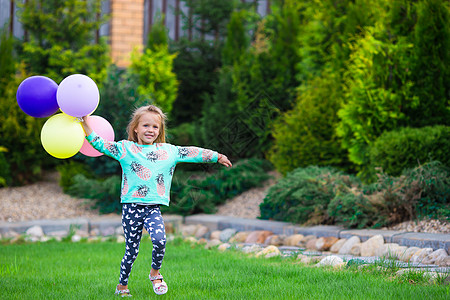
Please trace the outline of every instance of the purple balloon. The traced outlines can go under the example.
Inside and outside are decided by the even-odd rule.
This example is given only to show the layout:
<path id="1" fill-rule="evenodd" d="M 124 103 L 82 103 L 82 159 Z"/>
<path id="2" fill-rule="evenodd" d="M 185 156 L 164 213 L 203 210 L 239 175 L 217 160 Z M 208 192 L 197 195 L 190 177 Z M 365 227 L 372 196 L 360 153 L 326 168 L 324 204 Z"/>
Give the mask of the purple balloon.
<path id="1" fill-rule="evenodd" d="M 59 107 L 56 96 L 58 85 L 50 78 L 43 76 L 32 76 L 22 81 L 17 90 L 16 97 L 19 107 L 27 114 L 33 117 L 43 118 L 50 116 L 58 111 Z"/>
<path id="2" fill-rule="evenodd" d="M 99 97 L 100 97 L 98 88 L 95 82 L 88 76 L 80 74 L 75 74 L 67 77 L 60 83 L 57 92 L 57 101 L 62 111 L 67 114 L 74 117 L 81 117 L 92 114 L 99 104 Z"/>

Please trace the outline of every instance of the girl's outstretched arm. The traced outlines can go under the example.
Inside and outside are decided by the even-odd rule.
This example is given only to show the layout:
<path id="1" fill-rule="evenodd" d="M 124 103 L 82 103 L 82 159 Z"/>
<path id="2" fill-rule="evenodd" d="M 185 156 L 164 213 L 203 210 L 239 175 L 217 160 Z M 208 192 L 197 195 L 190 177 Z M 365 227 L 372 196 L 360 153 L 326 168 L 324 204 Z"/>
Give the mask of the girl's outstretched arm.
<path id="1" fill-rule="evenodd" d="M 225 155 L 219 153 L 218 156 L 218 163 L 219 163 L 227 167 L 232 167 L 232 163 L 229 160 Z"/>
<path id="2" fill-rule="evenodd" d="M 82 119 L 81 124 L 84 130 L 86 136 L 89 136 L 92 132 L 93 130 L 92 129 L 86 121 L 87 117 L 88 116 L 86 116 L 82 117 Z"/>

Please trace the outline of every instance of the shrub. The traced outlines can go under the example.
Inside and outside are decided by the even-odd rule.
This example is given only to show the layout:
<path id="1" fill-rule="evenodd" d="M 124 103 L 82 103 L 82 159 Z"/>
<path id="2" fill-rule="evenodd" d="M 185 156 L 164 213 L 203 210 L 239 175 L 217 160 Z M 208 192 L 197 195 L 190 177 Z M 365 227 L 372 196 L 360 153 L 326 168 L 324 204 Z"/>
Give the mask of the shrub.
<path id="1" fill-rule="evenodd" d="M 332 76 L 324 76 L 311 80 L 309 85 L 303 86 L 300 90 L 299 96 L 293 109 L 281 115 L 274 125 L 273 135 L 275 140 L 269 154 L 269 159 L 281 173 L 285 174 L 299 167 L 305 167 L 310 165 L 342 167 L 347 164 L 346 153 L 341 146 L 340 141 L 335 132 L 335 128 L 339 120 L 336 112 L 341 104 L 338 95 L 340 92 L 336 84 L 339 79 Z"/>
<path id="2" fill-rule="evenodd" d="M 382 172 L 378 175 L 379 179 L 375 185 L 378 191 L 383 192 L 384 201 L 389 212 L 388 223 L 398 223 L 403 221 L 426 217 L 450 219 L 450 169 L 439 162 L 434 161 L 411 169 L 405 170 L 402 176 L 398 177 L 393 177 Z"/>
<path id="3" fill-rule="evenodd" d="M 215 173 L 199 179 L 186 178 L 186 174 L 181 174 L 185 180 L 174 179 L 172 186 L 171 201 L 170 207 L 164 207 L 163 212 L 174 213 L 184 215 L 188 215 L 201 212 L 206 213 L 214 213 L 216 210 L 216 206 L 237 195 L 251 188 L 259 185 L 270 177 L 267 173 L 272 167 L 267 161 L 256 159 L 249 159 L 238 162 L 231 168 L 222 168 Z"/>
<path id="4" fill-rule="evenodd" d="M 442 162 L 445 166 L 450 166 L 450 155 L 448 151 L 450 148 L 450 127 L 444 126 L 432 126 L 420 128 L 402 128 L 398 130 L 386 132 L 376 139 L 370 150 L 370 164 L 374 167 L 381 167 L 384 172 L 390 175 L 397 176 L 401 174 L 403 170 L 415 167 L 418 163 L 423 164 L 432 160 L 436 160 Z"/>
<path id="5" fill-rule="evenodd" d="M 168 114 L 172 111 L 173 103 L 176 98 L 178 87 L 178 82 L 175 73 L 173 73 L 173 62 L 177 54 L 170 54 L 167 46 L 159 46 L 155 45 L 154 50 L 147 48 L 142 55 L 135 49 L 131 55 L 131 61 L 132 63 L 129 70 L 132 75 L 135 75 L 138 81 L 138 91 L 141 96 L 148 101 L 160 107 L 164 112 Z"/>
<path id="6" fill-rule="evenodd" d="M 90 179 L 82 174 L 78 174 L 73 179 L 73 184 L 67 190 L 68 194 L 77 197 L 97 200 L 95 208 L 99 208 L 100 213 L 109 213 L 113 212 L 120 213 L 122 208 L 121 207 L 120 200 L 121 178 L 118 176 L 112 176 L 104 180 Z"/>
<path id="7" fill-rule="evenodd" d="M 64 192 L 68 192 L 69 188 L 75 183 L 74 180 L 75 175 L 81 174 L 88 178 L 92 178 L 91 172 L 87 166 L 87 165 L 77 162 L 73 160 L 70 160 L 66 162 L 57 166 L 56 168 L 60 175 L 59 185 L 62 187 Z"/>
<path id="8" fill-rule="evenodd" d="M 370 227 L 380 227 L 386 224 L 385 215 L 380 213 L 379 209 L 384 206 L 381 201 L 378 208 L 375 203 L 371 202 L 371 198 L 359 192 L 351 191 L 353 192 L 344 193 L 336 195 L 331 201 L 327 209 L 329 216 L 332 217 L 335 223 L 349 227 L 363 228 Z"/>
<path id="9" fill-rule="evenodd" d="M 332 220 L 327 212 L 327 207 L 336 194 L 361 186 L 359 180 L 351 176 L 346 175 L 331 167 L 323 167 L 311 166 L 306 168 L 298 168 L 288 174 L 276 184 L 270 188 L 263 202 L 260 206 L 261 214 L 261 219 L 272 219 L 291 222 L 299 224 L 330 224 Z"/>

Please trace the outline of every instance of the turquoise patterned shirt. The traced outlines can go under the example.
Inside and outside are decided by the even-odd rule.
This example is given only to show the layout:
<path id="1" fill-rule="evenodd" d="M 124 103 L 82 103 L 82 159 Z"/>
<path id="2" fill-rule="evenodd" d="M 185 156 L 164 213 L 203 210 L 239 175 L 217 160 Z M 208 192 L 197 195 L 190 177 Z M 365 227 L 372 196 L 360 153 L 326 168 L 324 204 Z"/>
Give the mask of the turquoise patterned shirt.
<path id="1" fill-rule="evenodd" d="M 104 154 L 118 161 L 122 168 L 121 203 L 141 203 L 169 205 L 170 199 L 170 189 L 173 176 L 176 165 L 181 162 L 202 163 L 211 162 L 217 162 L 218 158 L 218 153 L 211 150 L 195 147 L 188 147 L 176 146 L 165 143 L 155 143 L 152 145 L 141 145 L 131 141 L 125 140 L 117 142 L 106 141 L 94 132 L 93 132 L 86 138 L 95 149 Z"/>

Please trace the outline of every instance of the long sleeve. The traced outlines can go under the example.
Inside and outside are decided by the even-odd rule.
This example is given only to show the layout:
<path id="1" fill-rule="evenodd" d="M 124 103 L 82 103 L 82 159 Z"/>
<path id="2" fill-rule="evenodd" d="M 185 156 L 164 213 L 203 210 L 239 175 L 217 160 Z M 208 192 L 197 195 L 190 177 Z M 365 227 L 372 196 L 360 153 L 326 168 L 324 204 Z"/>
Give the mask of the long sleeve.
<path id="1" fill-rule="evenodd" d="M 205 163 L 212 163 L 218 161 L 218 152 L 207 149 L 196 147 L 187 147 L 175 146 L 176 162 Z"/>

